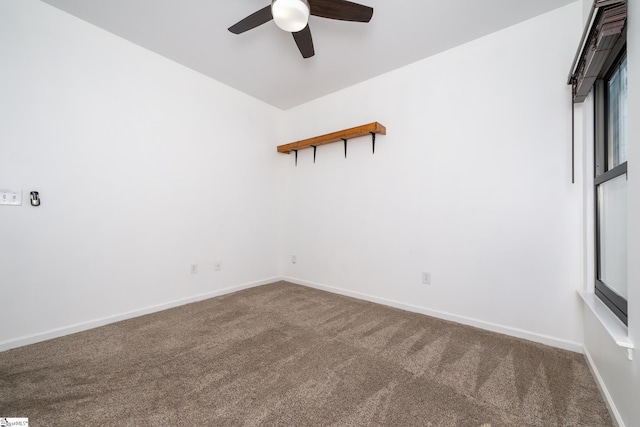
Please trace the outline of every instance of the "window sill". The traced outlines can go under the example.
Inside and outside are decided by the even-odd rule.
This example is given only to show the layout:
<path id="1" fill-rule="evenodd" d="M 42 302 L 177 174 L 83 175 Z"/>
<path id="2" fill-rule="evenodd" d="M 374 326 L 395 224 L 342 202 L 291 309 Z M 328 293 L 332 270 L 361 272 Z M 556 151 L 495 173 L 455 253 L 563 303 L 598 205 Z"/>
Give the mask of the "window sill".
<path id="1" fill-rule="evenodd" d="M 628 328 L 596 297 L 594 293 L 579 291 L 577 291 L 587 306 L 601 323 L 617 345 L 627 349 L 627 356 L 629 360 L 632 360 L 632 352 L 635 347 L 628 335 Z"/>

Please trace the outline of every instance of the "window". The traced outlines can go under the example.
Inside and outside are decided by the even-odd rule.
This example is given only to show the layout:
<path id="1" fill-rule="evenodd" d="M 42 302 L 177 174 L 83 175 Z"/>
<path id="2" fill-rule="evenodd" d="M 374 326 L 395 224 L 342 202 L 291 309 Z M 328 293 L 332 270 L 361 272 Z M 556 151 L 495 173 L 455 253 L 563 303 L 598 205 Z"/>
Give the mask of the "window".
<path id="1" fill-rule="evenodd" d="M 614 58 L 613 62 L 595 83 L 595 141 L 596 145 L 595 154 L 596 245 L 596 274 L 595 293 L 623 323 L 627 324 L 627 135 L 626 131 L 627 117 L 627 61 L 624 48 L 618 54 L 612 53 L 609 57 L 609 63 Z"/>
<path id="2" fill-rule="evenodd" d="M 594 0 L 577 52 L 571 67 L 568 82 L 572 87 L 573 104 L 584 102 L 593 90 L 595 106 L 595 158 L 594 191 L 596 227 L 595 234 L 595 295 L 627 326 L 627 112 L 627 70 L 626 45 L 627 0 Z"/>

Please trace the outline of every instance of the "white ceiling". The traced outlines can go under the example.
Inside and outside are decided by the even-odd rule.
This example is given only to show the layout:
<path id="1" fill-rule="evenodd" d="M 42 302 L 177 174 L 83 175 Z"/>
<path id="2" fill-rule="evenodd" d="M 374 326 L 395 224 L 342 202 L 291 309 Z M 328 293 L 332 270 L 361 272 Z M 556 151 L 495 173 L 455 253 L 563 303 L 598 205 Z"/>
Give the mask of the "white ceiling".
<path id="1" fill-rule="evenodd" d="M 315 47 L 315 56 L 309 59 L 302 58 L 291 35 L 277 28 L 272 21 L 240 35 L 231 34 L 227 28 L 246 16 L 269 4 L 271 0 L 41 0 L 95 25 L 281 109 L 285 110 L 419 60 L 573 2 L 569 0 L 364 0 L 356 1 L 374 8 L 373 18 L 369 24 L 329 20 L 312 16 L 309 21 Z"/>

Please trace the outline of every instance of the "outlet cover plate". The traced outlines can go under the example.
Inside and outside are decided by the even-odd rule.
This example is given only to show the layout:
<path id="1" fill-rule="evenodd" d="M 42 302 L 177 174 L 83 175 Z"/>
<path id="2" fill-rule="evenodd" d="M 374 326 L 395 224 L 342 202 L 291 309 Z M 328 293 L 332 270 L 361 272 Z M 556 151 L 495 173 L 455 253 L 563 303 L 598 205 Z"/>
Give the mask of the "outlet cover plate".
<path id="1" fill-rule="evenodd" d="M 422 275 L 422 282 L 423 284 L 430 285 L 431 283 L 431 274 L 427 272 L 423 272 Z"/>

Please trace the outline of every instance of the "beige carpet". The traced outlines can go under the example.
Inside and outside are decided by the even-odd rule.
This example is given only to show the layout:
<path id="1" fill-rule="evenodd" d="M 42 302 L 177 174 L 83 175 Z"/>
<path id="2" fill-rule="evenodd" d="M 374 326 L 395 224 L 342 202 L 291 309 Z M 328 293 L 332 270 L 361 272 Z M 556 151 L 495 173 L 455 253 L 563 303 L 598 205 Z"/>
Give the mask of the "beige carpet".
<path id="1" fill-rule="evenodd" d="M 279 282 L 113 324 L 92 330 L 0 353 L 0 417 L 28 417 L 31 426 L 86 426 L 109 425 L 132 426 L 332 426 L 613 426 L 606 408 L 582 355 L 403 311 L 287 283 Z"/>

